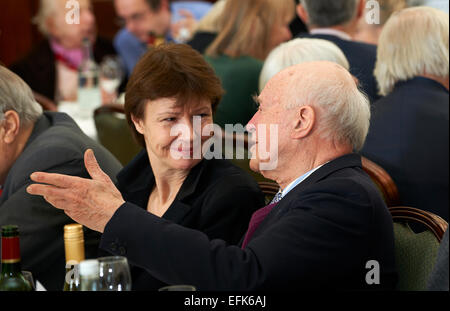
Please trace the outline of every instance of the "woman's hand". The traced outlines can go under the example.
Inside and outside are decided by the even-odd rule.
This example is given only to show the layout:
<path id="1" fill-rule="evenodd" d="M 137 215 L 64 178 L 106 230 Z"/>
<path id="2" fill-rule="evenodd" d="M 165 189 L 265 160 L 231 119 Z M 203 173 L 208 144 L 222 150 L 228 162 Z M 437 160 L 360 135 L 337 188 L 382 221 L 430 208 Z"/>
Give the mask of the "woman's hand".
<path id="1" fill-rule="evenodd" d="M 87 150 L 85 154 L 85 166 L 92 179 L 86 179 L 64 175 L 36 172 L 31 175 L 31 179 L 39 184 L 30 185 L 26 191 L 31 194 L 43 196 L 45 200 L 55 207 L 63 210 L 70 217 L 77 222 L 95 231 L 103 232 L 106 225 L 119 207 L 125 203 L 120 192 L 117 189 L 109 177 L 100 168 L 92 150 Z"/>

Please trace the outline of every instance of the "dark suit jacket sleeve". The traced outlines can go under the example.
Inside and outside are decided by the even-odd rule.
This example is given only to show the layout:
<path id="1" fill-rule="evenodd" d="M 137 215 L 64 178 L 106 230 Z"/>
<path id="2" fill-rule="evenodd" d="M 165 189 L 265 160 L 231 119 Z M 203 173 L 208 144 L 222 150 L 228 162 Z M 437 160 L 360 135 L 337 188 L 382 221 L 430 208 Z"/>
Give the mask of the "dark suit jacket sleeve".
<path id="1" fill-rule="evenodd" d="M 35 279 L 39 280 L 47 290 L 62 290 L 64 283 L 65 270 L 63 228 L 64 224 L 75 223 L 63 211 L 55 208 L 45 201 L 42 197 L 30 195 L 26 192 L 26 188 L 33 182 L 29 179 L 22 184 L 7 201 L 2 204 L 0 214 L 0 224 L 15 224 L 19 226 L 20 235 L 21 257 L 22 268 L 32 272 Z M 82 173 L 82 168 L 84 167 L 83 160 L 79 159 L 66 163 L 62 166 L 56 166 L 46 171 L 85 177 L 88 177 L 86 172 Z M 97 250 L 101 235 L 91 230 L 85 230 L 85 249 L 87 258 L 97 257 Z"/>
<path id="2" fill-rule="evenodd" d="M 357 257 L 348 260 L 362 235 L 357 224 L 339 223 L 342 206 L 350 206 L 354 209 L 361 209 L 361 192 L 345 190 L 351 194 L 345 198 L 338 190 L 334 192 L 328 191 L 329 186 L 324 188 L 318 187 L 308 195 L 302 194 L 302 199 L 293 201 L 286 213 L 270 226 L 260 235 L 251 240 L 245 251 L 236 246 L 229 246 L 222 240 L 209 240 L 205 234 L 198 231 L 188 229 L 159 218 L 130 203 L 126 203 L 118 209 L 105 228 L 100 247 L 113 253 L 128 257 L 130 262 L 145 269 L 154 276 L 169 284 L 192 284 L 200 290 L 245 290 L 286 288 L 286 284 L 303 282 L 305 287 L 314 282 L 322 282 L 326 286 L 328 273 L 342 273 L 342 281 L 346 277 L 345 273 L 351 271 L 352 267 L 347 266 L 360 261 Z M 330 258 L 334 258 L 336 265 L 330 266 Z M 363 200 L 370 206 L 366 196 Z M 361 189 L 356 184 L 354 189 Z"/>

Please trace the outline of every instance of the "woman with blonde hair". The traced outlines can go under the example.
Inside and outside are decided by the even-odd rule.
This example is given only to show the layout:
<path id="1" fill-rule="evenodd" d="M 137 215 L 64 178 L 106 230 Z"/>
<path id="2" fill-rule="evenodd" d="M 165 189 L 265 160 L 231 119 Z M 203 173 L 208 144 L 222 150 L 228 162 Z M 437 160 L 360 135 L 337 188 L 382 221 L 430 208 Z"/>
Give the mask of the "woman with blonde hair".
<path id="1" fill-rule="evenodd" d="M 221 80 L 226 93 L 215 115 L 215 123 L 223 127 L 227 124 L 242 124 L 244 127 L 256 111 L 252 96 L 258 92 L 258 82 L 263 63 L 270 51 L 281 43 L 292 38 L 289 25 L 295 14 L 295 7 L 292 0 L 227 0 L 217 23 L 221 31 L 206 51 L 206 59 L 212 66 Z"/>

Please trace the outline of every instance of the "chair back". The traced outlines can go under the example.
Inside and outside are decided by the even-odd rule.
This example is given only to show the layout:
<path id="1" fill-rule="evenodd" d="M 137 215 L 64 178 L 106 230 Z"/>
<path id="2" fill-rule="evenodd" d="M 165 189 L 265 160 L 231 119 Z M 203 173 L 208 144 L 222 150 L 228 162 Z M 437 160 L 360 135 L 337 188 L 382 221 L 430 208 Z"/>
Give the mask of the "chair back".
<path id="1" fill-rule="evenodd" d="M 124 110 L 123 106 L 115 104 L 102 106 L 94 111 L 94 119 L 100 143 L 114 155 L 125 167 L 142 149 L 133 138 L 124 114 Z"/>
<path id="2" fill-rule="evenodd" d="M 406 291 L 415 291 L 426 290 L 427 283 L 435 263 L 437 254 L 441 240 L 448 226 L 447 222 L 433 213 L 409 207 L 391 207 L 390 210 L 394 223 L 395 249 L 396 264 L 399 277 L 397 286 L 397 290 Z M 424 226 L 426 230 L 419 233 L 414 232 L 410 227 L 419 224 Z"/>
<path id="3" fill-rule="evenodd" d="M 381 167 L 372 161 L 362 156 L 362 163 L 363 169 L 371 178 L 381 193 L 388 207 L 397 206 L 400 204 L 400 199 L 398 189 L 395 183 L 389 174 Z"/>
<path id="4" fill-rule="evenodd" d="M 40 93 L 33 92 L 34 97 L 37 103 L 41 105 L 44 111 L 50 111 L 55 112 L 58 110 L 56 104 L 51 100 L 43 95 L 39 94 Z"/>

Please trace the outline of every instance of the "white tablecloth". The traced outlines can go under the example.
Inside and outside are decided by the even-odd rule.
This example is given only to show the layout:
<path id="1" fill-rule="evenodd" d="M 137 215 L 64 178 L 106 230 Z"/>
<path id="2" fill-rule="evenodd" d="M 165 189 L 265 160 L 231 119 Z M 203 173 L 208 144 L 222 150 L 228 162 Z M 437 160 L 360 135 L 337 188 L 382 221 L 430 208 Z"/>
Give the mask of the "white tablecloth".
<path id="1" fill-rule="evenodd" d="M 88 115 L 90 116 L 81 116 L 79 112 L 79 107 L 78 103 L 74 102 L 60 102 L 58 106 L 58 111 L 66 113 L 74 119 L 77 124 L 86 135 L 92 139 L 97 140 L 97 131 L 95 125 L 93 112 Z"/>

